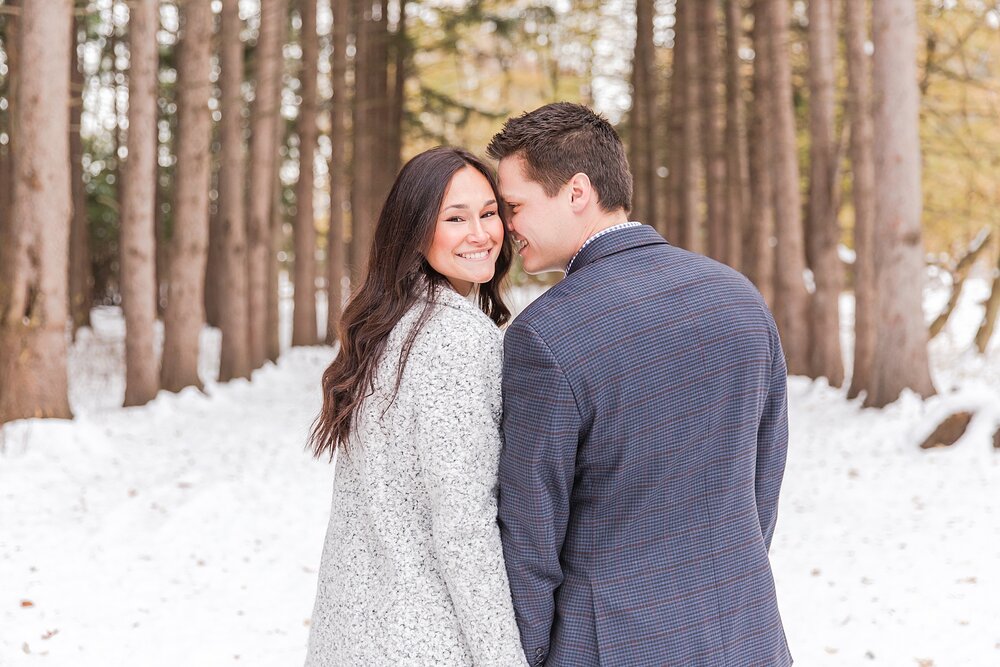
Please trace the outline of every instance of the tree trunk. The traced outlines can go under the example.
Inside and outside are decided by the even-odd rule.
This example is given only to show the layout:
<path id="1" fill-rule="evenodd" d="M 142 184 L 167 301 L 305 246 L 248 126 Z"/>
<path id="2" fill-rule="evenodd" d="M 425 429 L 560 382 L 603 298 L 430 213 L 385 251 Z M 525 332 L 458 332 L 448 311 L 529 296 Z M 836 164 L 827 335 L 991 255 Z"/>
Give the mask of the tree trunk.
<path id="1" fill-rule="evenodd" d="M 347 194 L 345 185 L 347 164 L 345 126 L 348 112 L 346 70 L 347 66 L 347 46 L 349 11 L 347 0 L 333 0 L 334 19 L 332 33 L 331 73 L 332 79 L 331 121 L 330 204 L 329 228 L 327 242 L 327 313 L 326 344 L 333 345 L 339 338 L 338 328 L 342 310 L 343 295 L 342 284 L 345 269 L 344 216 Z"/>
<path id="2" fill-rule="evenodd" d="M 725 159 L 723 155 L 723 128 L 719 105 L 720 65 L 718 23 L 718 0 L 700 0 L 698 7 L 698 27 L 700 52 L 699 56 L 701 77 L 700 85 L 702 124 L 702 148 L 704 155 L 706 206 L 706 243 L 707 255 L 723 263 L 728 255 L 727 238 L 725 231 Z"/>
<path id="3" fill-rule="evenodd" d="M 69 156 L 69 62 L 71 58 L 70 34 L 73 8 L 71 0 L 50 0 L 24 4 L 19 24 L 19 57 L 16 70 L 9 73 L 18 80 L 17 103 L 13 109 L 12 124 L 16 130 L 18 153 L 13 176 L 13 214 L 4 226 L 5 237 L 0 239 L 0 424 L 20 418 L 39 417 L 70 418 L 67 369 L 68 242 L 72 210 Z"/>
<path id="4" fill-rule="evenodd" d="M 874 113 L 876 208 L 875 215 L 876 281 L 877 285 L 876 334 L 872 388 L 865 400 L 866 406 L 881 407 L 896 400 L 904 389 L 910 389 L 925 398 L 935 393 L 929 370 L 927 331 L 922 310 L 922 294 L 925 272 L 921 232 L 922 197 L 921 182 L 921 157 L 918 128 L 919 118 L 919 92 L 917 84 L 917 23 L 914 4 L 906 0 L 879 0 L 873 7 L 874 58 L 873 63 L 873 88 L 876 92 Z"/>
<path id="5" fill-rule="evenodd" d="M 219 176 L 219 215 L 221 248 L 219 273 L 226 287 L 219 302 L 222 339 L 219 380 L 223 382 L 236 378 L 249 378 L 251 370 L 248 327 L 247 260 L 247 244 L 245 220 L 245 172 L 244 131 L 242 86 L 244 78 L 244 45 L 240 39 L 242 24 L 239 17 L 238 0 L 223 0 L 220 25 L 221 35 L 220 49 L 221 71 L 220 77 L 222 118 L 220 122 L 221 160 Z"/>
<path id="6" fill-rule="evenodd" d="M 874 135 L 872 112 L 872 87 L 869 57 L 864 50 L 868 36 L 866 2 L 862 0 L 845 0 L 845 36 L 848 76 L 847 99 L 847 112 L 850 124 L 850 154 L 854 216 L 854 251 L 855 337 L 853 371 L 848 397 L 855 398 L 863 391 L 870 391 L 875 341 L 875 303 L 876 295 L 874 251 L 875 182 L 873 149 Z"/>
<path id="7" fill-rule="evenodd" d="M 699 104 L 700 82 L 695 65 L 699 57 L 698 13 L 693 0 L 677 0 L 677 30 L 685 33 L 682 43 L 684 52 L 683 97 L 683 137 L 682 162 L 680 166 L 680 245 L 693 252 L 701 253 L 704 249 L 703 233 L 699 205 L 700 201 L 699 178 L 702 157 L 698 140 L 701 130 L 701 122 Z"/>
<path id="8" fill-rule="evenodd" d="M 266 359 L 276 363 L 281 352 L 280 319 L 281 299 L 280 280 L 281 264 L 278 260 L 277 252 L 286 246 L 284 195 L 284 187 L 279 177 L 280 166 L 283 154 L 287 154 L 288 138 L 286 123 L 280 113 L 275 127 L 277 134 L 275 141 L 277 148 L 276 169 L 272 184 L 271 237 L 268 267 Z M 286 40 L 288 24 L 286 20 L 282 34 L 282 41 Z M 283 60 L 280 66 L 284 69 Z M 287 13 L 282 16 L 287 19 Z"/>
<path id="9" fill-rule="evenodd" d="M 157 316 L 156 303 L 156 270 L 155 197 L 157 170 L 157 92 L 158 50 L 155 36 L 159 25 L 159 0 L 143 0 L 131 6 L 129 32 L 130 61 L 127 160 L 123 166 L 121 229 L 121 287 L 126 329 L 125 347 L 126 373 L 125 406 L 143 405 L 155 397 L 159 389 L 159 378 L 154 333 Z"/>
<path id="10" fill-rule="evenodd" d="M 774 230 L 773 183 L 773 97 L 770 84 L 773 69 L 771 51 L 768 46 L 769 0 L 755 0 L 753 7 L 754 22 L 752 40 L 755 53 L 753 76 L 753 101 L 750 111 L 750 126 L 748 130 L 748 155 L 750 183 L 750 213 L 748 225 L 743 237 L 743 271 L 756 286 L 770 307 L 774 307 L 774 253 L 772 242 Z"/>
<path id="11" fill-rule="evenodd" d="M 403 126 L 406 97 L 406 84 L 409 74 L 409 65 L 411 49 L 411 44 L 407 29 L 407 19 L 406 12 L 407 0 L 399 0 L 399 6 L 400 16 L 395 37 L 396 46 L 394 52 L 394 79 L 391 97 L 391 111 L 388 129 L 388 153 L 386 163 L 387 174 L 391 175 L 390 186 L 401 167 L 401 156 L 403 141 Z"/>
<path id="12" fill-rule="evenodd" d="M 742 238 L 746 221 L 748 196 L 747 145 L 743 92 L 740 74 L 741 61 L 739 51 L 742 33 L 742 10 L 739 0 L 725 0 L 726 44 L 726 72 L 725 181 L 726 203 L 725 209 L 726 263 L 740 271 L 743 265 Z"/>
<path id="13" fill-rule="evenodd" d="M 377 201 L 377 176 L 373 158 L 377 147 L 377 128 L 373 116 L 377 108 L 378 83 L 376 79 L 380 74 L 374 54 L 378 26 L 372 15 L 372 4 L 370 0 L 360 0 L 357 6 L 356 49 L 355 66 L 354 131 L 352 207 L 352 256 L 351 275 L 353 284 L 359 284 L 365 273 L 374 228 L 378 214 Z"/>
<path id="14" fill-rule="evenodd" d="M 774 212 L 776 233 L 774 313 L 786 357 L 789 375 L 805 375 L 809 373 L 808 332 L 809 296 L 804 283 L 805 260 L 798 161 L 789 42 L 789 11 L 788 0 L 770 0 L 768 42 L 773 69 L 771 79 L 774 133 L 772 166 L 774 170 Z"/>
<path id="15" fill-rule="evenodd" d="M 7 145 L 0 145 L 0 239 L 4 238 L 5 228 L 9 223 L 13 213 L 13 202 L 15 159 L 15 147 L 14 116 L 17 105 L 17 79 L 19 35 L 19 13 L 20 0 L 9 0 L 7 4 L 12 10 L 4 19 L 3 47 L 6 59 L 7 73 L 4 78 L 4 96 L 7 101 L 6 117 L 7 123 L 3 130 L 7 135 Z"/>
<path id="16" fill-rule="evenodd" d="M 835 103 L 834 99 L 836 44 L 834 0 L 811 0 L 808 6 L 809 27 L 810 153 L 810 173 L 808 211 L 807 258 L 814 277 L 815 291 L 810 302 L 810 376 L 826 377 L 832 387 L 843 385 L 844 372 L 840 341 L 839 297 L 842 289 L 842 266 L 838 253 L 840 232 L 835 194 L 838 151 L 835 136 Z"/>
<path id="17" fill-rule="evenodd" d="M 315 147 L 318 135 L 317 120 L 318 35 L 317 30 L 316 0 L 304 0 L 301 4 L 301 40 L 302 58 L 301 81 L 301 99 L 298 122 L 299 150 L 299 177 L 296 187 L 296 214 L 294 224 L 294 301 L 292 345 L 315 345 L 318 341 L 318 329 L 316 315 L 316 260 L 316 235 L 313 204 Z"/>
<path id="18" fill-rule="evenodd" d="M 651 224 L 655 222 L 656 175 L 652 149 L 655 144 L 653 133 L 653 120 L 656 116 L 655 111 L 656 94 L 654 85 L 655 57 L 653 34 L 654 0 L 636 0 L 636 39 L 633 60 L 632 82 L 633 94 L 630 122 L 629 152 L 634 180 L 633 211 L 629 219 L 644 221 Z"/>
<path id="19" fill-rule="evenodd" d="M 164 324 L 164 344 L 161 376 L 163 388 L 169 391 L 179 391 L 188 386 L 202 387 L 198 373 L 199 339 L 204 322 L 204 285 L 208 238 L 209 194 L 211 178 L 210 150 L 211 140 L 211 117 L 209 107 L 212 33 L 214 24 L 210 0 L 188 0 L 181 8 L 181 39 L 178 50 L 178 123 L 181 130 L 178 137 L 173 226 L 170 253 L 169 289 Z"/>
<path id="20" fill-rule="evenodd" d="M 685 159 L 684 111 L 686 84 L 686 43 L 687 33 L 681 29 L 679 24 L 675 23 L 676 27 L 672 51 L 672 59 L 669 83 L 669 98 L 667 104 L 667 115 L 665 124 L 667 177 L 663 219 L 659 231 L 673 244 L 680 245 L 682 236 L 681 209 L 683 167 Z M 677 1 L 676 10 L 681 10 L 681 0 Z"/>
<path id="21" fill-rule="evenodd" d="M 90 325 L 90 312 L 92 305 L 92 286 L 86 196 L 83 178 L 83 147 L 81 133 L 81 123 L 84 83 L 82 67 L 77 56 L 77 39 L 81 22 L 78 16 L 73 21 L 70 40 L 71 55 L 70 64 L 71 96 L 70 119 L 70 141 L 71 185 L 73 210 L 70 241 L 69 305 L 74 337 L 79 328 Z"/>
<path id="22" fill-rule="evenodd" d="M 277 129 L 280 119 L 280 108 L 282 45 L 284 39 L 286 22 L 285 0 L 261 0 L 260 32 L 254 54 L 256 87 L 251 122 L 250 184 L 248 222 L 249 262 L 249 308 L 250 362 L 251 368 L 258 368 L 267 360 L 269 264 L 274 261 L 271 224 L 278 162 Z"/>

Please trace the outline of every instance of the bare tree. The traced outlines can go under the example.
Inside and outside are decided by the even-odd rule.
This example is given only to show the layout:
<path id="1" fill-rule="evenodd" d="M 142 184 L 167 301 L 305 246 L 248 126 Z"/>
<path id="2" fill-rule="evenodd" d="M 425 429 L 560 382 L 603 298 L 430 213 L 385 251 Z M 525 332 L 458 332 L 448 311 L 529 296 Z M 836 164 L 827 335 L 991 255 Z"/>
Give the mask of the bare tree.
<path id="1" fill-rule="evenodd" d="M 337 341 L 343 299 L 342 284 L 345 268 L 344 212 L 348 197 L 346 184 L 347 148 L 345 125 L 349 108 L 347 97 L 348 92 L 346 79 L 349 11 L 347 0 L 332 0 L 334 16 L 332 36 L 331 70 L 332 82 L 331 121 L 330 203 L 330 213 L 327 243 L 327 283 L 328 295 L 326 343 L 332 345 Z"/>
<path id="2" fill-rule="evenodd" d="M 354 7 L 356 24 L 355 35 L 355 87 L 353 117 L 353 144 L 351 208 L 351 276 L 352 284 L 359 284 L 365 273 L 377 210 L 375 200 L 376 195 L 374 158 L 376 147 L 375 134 L 377 130 L 373 116 L 376 95 L 374 78 L 379 75 L 372 56 L 377 25 L 372 16 L 372 0 L 357 0 Z"/>
<path id="3" fill-rule="evenodd" d="M 871 390 L 864 401 L 867 406 L 881 407 L 895 400 L 907 388 L 924 397 L 935 393 L 929 370 L 926 327 L 922 308 L 924 265 L 921 231 L 922 202 L 919 121 L 919 92 L 917 82 L 917 24 L 914 4 L 908 0 L 880 0 L 873 5 L 873 33 L 874 37 L 873 88 L 876 92 L 874 105 L 876 205 L 875 216 L 875 259 L 877 292 L 876 339 Z"/>
<path id="4" fill-rule="evenodd" d="M 313 345 L 317 344 L 316 295 L 315 290 L 316 268 L 315 254 L 316 248 L 316 236 L 313 201 L 315 148 L 318 136 L 317 118 L 318 104 L 317 84 L 318 70 L 318 56 L 317 9 L 316 0 L 302 0 L 301 5 L 301 43 L 302 57 L 301 80 L 301 101 L 298 120 L 299 154 L 299 176 L 296 188 L 296 214 L 294 224 L 295 259 L 294 264 L 294 303 L 292 345 Z"/>
<path id="5" fill-rule="evenodd" d="M 675 26 L 669 86 L 669 95 L 665 125 L 667 178 L 666 183 L 666 196 L 663 203 L 663 221 L 659 229 L 666 239 L 677 245 L 681 245 L 682 235 L 682 204 L 686 138 L 684 123 L 687 85 L 685 79 L 687 67 L 686 59 L 688 50 L 685 43 L 688 33 L 681 29 L 677 12 L 681 11 L 681 0 L 677 0 L 675 7 Z"/>
<path id="6" fill-rule="evenodd" d="M 747 141 L 745 123 L 745 109 L 740 71 L 741 59 L 739 51 L 742 33 L 742 8 L 739 0 L 725 0 L 726 48 L 726 73 L 725 172 L 726 204 L 725 209 L 726 263 L 737 269 L 743 268 L 742 237 L 747 215 L 748 203 Z"/>
<path id="7" fill-rule="evenodd" d="M 7 73 L 4 79 L 4 96 L 7 102 L 7 126 L 3 129 L 7 135 L 7 141 L 5 145 L 0 144 L 0 238 L 3 238 L 5 224 L 12 216 L 14 182 L 15 140 L 12 121 L 17 105 L 17 72 L 19 59 L 18 47 L 19 37 L 19 13 L 20 0 L 10 0 L 7 4 L 10 11 L 3 20 L 3 43 L 7 68 Z"/>
<path id="8" fill-rule="evenodd" d="M 874 255 L 875 173 L 873 149 L 874 135 L 872 112 L 872 88 L 870 63 L 864 47 L 868 38 L 866 0 L 845 0 L 845 36 L 848 76 L 847 109 L 850 125 L 850 154 L 854 216 L 854 251 L 855 337 L 853 371 L 848 397 L 853 398 L 870 389 L 875 341 L 875 312 L 876 290 Z"/>
<path id="9" fill-rule="evenodd" d="M 125 406 L 143 405 L 154 398 L 160 387 L 154 332 L 157 317 L 155 259 L 156 246 L 155 229 L 155 194 L 157 171 L 157 96 L 158 52 L 156 34 L 159 24 L 159 0 L 143 0 L 132 5 L 130 13 L 129 37 L 130 59 L 127 160 L 123 167 L 121 234 L 121 272 L 127 278 L 121 281 L 122 298 L 126 327 L 125 349 L 126 363 Z"/>
<path id="10" fill-rule="evenodd" d="M 90 325 L 90 312 L 92 304 L 92 286 L 87 218 L 85 185 L 83 179 L 83 145 L 81 133 L 81 123 L 84 82 L 82 66 L 77 54 L 77 40 L 82 19 L 78 14 L 73 21 L 70 38 L 71 52 L 70 66 L 71 96 L 70 121 L 70 140 L 71 182 L 73 213 L 71 225 L 69 259 L 69 290 L 70 314 L 74 336 L 78 328 Z"/>
<path id="11" fill-rule="evenodd" d="M 839 296 L 842 289 L 842 267 L 838 253 L 840 232 L 836 196 L 838 150 L 835 137 L 835 75 L 836 37 L 834 0 L 812 0 L 808 5 L 810 148 L 810 172 L 808 210 L 807 259 L 814 278 L 815 291 L 810 302 L 810 376 L 826 377 L 831 386 L 840 387 L 845 380 L 840 340 Z"/>
<path id="12" fill-rule="evenodd" d="M 774 130 L 773 155 L 776 236 L 777 240 L 774 303 L 773 308 L 790 374 L 808 374 L 808 294 L 804 282 L 805 260 L 798 161 L 789 42 L 789 0 L 769 0 L 769 16 L 768 43 L 773 69 L 771 79 Z"/>
<path id="13" fill-rule="evenodd" d="M 21 9 L 18 68 L 10 74 L 18 79 L 17 103 L 13 109 L 12 126 L 16 128 L 18 151 L 13 174 L 13 214 L 3 227 L 4 238 L 0 238 L 0 424 L 25 417 L 70 417 L 67 370 L 67 305 L 69 224 L 72 211 L 69 156 L 69 62 L 71 58 L 70 35 L 73 5 L 71 0 L 28 2 Z"/>
<path id="14" fill-rule="evenodd" d="M 701 79 L 700 83 L 702 126 L 702 148 L 704 155 L 706 214 L 706 249 L 709 256 L 719 261 L 725 261 L 728 254 L 727 243 L 728 239 L 725 229 L 725 191 L 726 163 L 723 154 L 723 128 L 719 101 L 720 71 L 719 9 L 717 0 L 701 0 L 698 4 L 699 60 Z"/>
<path id="15" fill-rule="evenodd" d="M 635 181 L 632 218 L 654 224 L 655 218 L 656 185 L 655 162 L 652 149 L 656 145 L 652 135 L 654 124 L 656 95 L 654 87 L 655 57 L 653 37 L 654 0 L 636 0 L 636 39 L 633 58 L 632 84 L 633 94 L 629 133 L 629 156 Z"/>
<path id="16" fill-rule="evenodd" d="M 268 344 L 268 302 L 269 264 L 275 261 L 272 245 L 273 235 L 271 226 L 277 168 L 278 150 L 277 140 L 280 117 L 280 96 L 282 49 L 286 23 L 286 0 L 261 0 L 260 32 L 254 55 L 256 84 L 251 123 L 250 185 L 248 219 L 249 261 L 249 320 L 251 369 L 259 367 L 267 360 Z"/>
<path id="17" fill-rule="evenodd" d="M 240 37 L 242 25 L 238 9 L 238 0 L 223 0 L 220 25 L 221 39 L 220 46 L 221 72 L 220 77 L 222 117 L 220 121 L 221 161 L 219 176 L 219 190 L 220 274 L 224 279 L 225 289 L 219 302 L 222 339 L 219 380 L 224 382 L 234 378 L 249 378 L 251 369 L 249 351 L 247 274 L 247 244 L 245 220 L 245 170 L 244 131 L 242 86 L 244 77 L 244 45 Z"/>
<path id="18" fill-rule="evenodd" d="M 753 90 L 753 103 L 750 109 L 750 125 L 748 129 L 748 156 L 751 193 L 749 222 L 743 237 L 743 271 L 757 287 L 768 304 L 773 307 L 774 301 L 774 252 L 771 244 L 774 232 L 773 177 L 771 166 L 773 155 L 773 98 L 770 82 L 773 67 L 770 49 L 768 45 L 769 7 L 770 0 L 755 0 L 753 6 L 754 19 L 752 40 L 755 54 L 752 86 Z"/>
<path id="19" fill-rule="evenodd" d="M 211 141 L 211 117 L 209 107 L 212 33 L 214 24 L 210 0 L 187 0 L 181 7 L 181 39 L 178 51 L 178 122 L 181 129 L 178 137 L 174 214 L 170 253 L 169 287 L 164 323 L 164 341 L 161 376 L 163 389 L 178 391 L 187 386 L 202 386 L 198 373 L 199 339 L 204 322 L 204 285 L 208 238 L 209 193 L 211 177 L 210 149 Z"/>
<path id="20" fill-rule="evenodd" d="M 683 142 L 680 154 L 679 205 L 680 211 L 680 245 L 693 252 L 702 252 L 704 248 L 700 209 L 700 186 L 699 177 L 702 157 L 698 140 L 701 130 L 701 120 L 698 102 L 699 98 L 700 82 L 695 65 L 698 61 L 699 48 L 698 15 L 694 0 L 677 0 L 677 31 L 685 33 L 679 48 L 683 48 L 683 100 L 681 104 L 683 116 Z"/>

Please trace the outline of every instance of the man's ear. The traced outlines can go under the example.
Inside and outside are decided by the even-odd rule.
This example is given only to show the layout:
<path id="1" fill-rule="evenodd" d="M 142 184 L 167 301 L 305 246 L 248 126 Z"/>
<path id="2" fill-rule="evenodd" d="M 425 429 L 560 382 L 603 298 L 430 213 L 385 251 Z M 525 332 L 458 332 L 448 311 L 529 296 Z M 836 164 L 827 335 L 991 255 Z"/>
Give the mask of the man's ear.
<path id="1" fill-rule="evenodd" d="M 568 183 L 571 208 L 576 212 L 583 211 L 594 196 L 594 192 L 588 175 L 579 171 L 572 177 Z"/>

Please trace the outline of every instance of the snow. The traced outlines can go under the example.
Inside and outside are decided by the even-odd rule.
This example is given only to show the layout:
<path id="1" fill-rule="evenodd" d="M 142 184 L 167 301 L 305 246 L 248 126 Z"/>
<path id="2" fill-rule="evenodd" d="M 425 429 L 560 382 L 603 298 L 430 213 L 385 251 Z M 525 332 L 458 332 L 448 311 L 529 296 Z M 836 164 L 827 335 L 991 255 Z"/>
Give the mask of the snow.
<path id="1" fill-rule="evenodd" d="M 123 409 L 122 320 L 116 309 L 97 309 L 92 330 L 82 332 L 70 356 L 72 420 L 23 420 L 0 430 L 0 665 L 284 666 L 302 663 L 330 497 L 332 467 L 311 459 L 303 447 L 308 428 L 320 405 L 319 379 L 333 352 L 323 347 L 293 349 L 254 374 L 252 380 L 217 384 L 219 332 L 205 329 L 201 367 L 206 392 L 162 393 L 148 406 Z M 772 559 L 785 629 L 797 665 L 1000 666 L 1000 452 L 992 449 L 991 436 L 1000 424 L 1000 339 L 983 358 L 970 351 L 988 284 L 971 279 L 949 327 L 930 346 L 938 395 L 926 401 L 909 394 L 882 411 L 865 409 L 823 381 L 789 378 L 791 442 Z M 952 448 L 921 452 L 917 446 L 942 418 L 958 408 L 977 412 L 966 435 Z M 850 355 L 853 302 L 848 294 L 842 299 L 844 354 Z M 933 291 L 926 299 L 930 320 L 948 295 Z M 517 293 L 519 308 L 539 291 Z M 282 340 L 288 341 L 287 297 Z"/>

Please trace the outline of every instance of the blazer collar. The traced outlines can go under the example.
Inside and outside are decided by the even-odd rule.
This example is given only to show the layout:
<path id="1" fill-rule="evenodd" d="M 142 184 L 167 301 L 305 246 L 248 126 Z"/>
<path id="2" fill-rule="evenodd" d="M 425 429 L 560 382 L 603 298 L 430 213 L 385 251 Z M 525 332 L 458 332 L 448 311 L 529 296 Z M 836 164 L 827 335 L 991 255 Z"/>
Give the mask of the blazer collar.
<path id="1" fill-rule="evenodd" d="M 650 226 L 644 224 L 637 227 L 633 227 L 606 234 L 594 240 L 578 254 L 567 275 L 571 275 L 589 264 L 607 256 L 628 250 L 649 245 L 668 244 L 666 240 Z"/>

